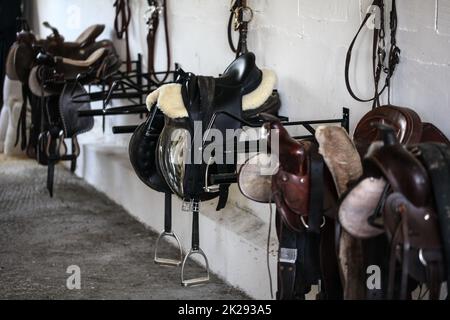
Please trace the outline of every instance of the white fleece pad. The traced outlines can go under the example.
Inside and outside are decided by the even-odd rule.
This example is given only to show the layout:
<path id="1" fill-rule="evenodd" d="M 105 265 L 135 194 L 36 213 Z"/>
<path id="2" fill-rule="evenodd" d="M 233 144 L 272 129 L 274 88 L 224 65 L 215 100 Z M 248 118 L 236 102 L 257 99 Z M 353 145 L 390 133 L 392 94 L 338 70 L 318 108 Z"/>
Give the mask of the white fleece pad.
<path id="1" fill-rule="evenodd" d="M 176 118 L 183 118 L 188 117 L 188 113 L 183 101 L 181 91 L 181 84 L 167 84 L 152 92 L 147 98 L 147 108 L 150 110 L 155 103 L 166 116 L 173 119 Z M 261 106 L 268 100 L 276 86 L 277 80 L 276 74 L 272 70 L 262 69 L 263 75 L 261 84 L 252 92 L 243 97 L 242 105 L 243 111 L 253 110 Z"/>

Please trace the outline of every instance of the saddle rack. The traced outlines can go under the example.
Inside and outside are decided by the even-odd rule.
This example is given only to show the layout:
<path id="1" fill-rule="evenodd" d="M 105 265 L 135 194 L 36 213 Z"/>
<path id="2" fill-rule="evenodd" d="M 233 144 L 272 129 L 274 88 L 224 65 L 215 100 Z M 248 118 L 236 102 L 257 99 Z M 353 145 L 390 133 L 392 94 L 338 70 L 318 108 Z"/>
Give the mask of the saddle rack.
<path id="1" fill-rule="evenodd" d="M 92 91 L 92 85 L 88 85 L 88 93 L 84 94 L 72 95 L 72 101 L 76 103 L 95 102 L 102 101 L 102 109 L 92 110 L 83 110 L 78 113 L 79 117 L 94 117 L 99 116 L 103 117 L 103 131 L 105 131 L 105 118 L 109 116 L 139 114 L 141 117 L 148 112 L 145 102 L 145 96 L 165 83 L 158 83 L 153 80 L 154 76 L 162 74 L 167 74 L 167 72 L 158 72 L 144 73 L 142 66 L 142 55 L 139 54 L 137 60 L 131 61 L 132 69 L 129 73 L 120 71 L 107 83 L 100 82 L 94 85 L 102 87 L 100 91 Z M 132 104 L 115 108 L 106 108 L 114 100 L 127 100 Z M 179 66 L 176 62 L 174 71 L 169 71 L 169 74 L 173 75 L 173 79 L 177 78 Z M 80 75 L 77 81 L 81 81 L 84 75 Z"/>
<path id="2" fill-rule="evenodd" d="M 181 282 L 182 286 L 187 287 L 196 286 L 208 283 L 210 279 L 209 261 L 204 251 L 200 248 L 199 225 L 199 221 L 200 201 L 193 201 L 183 206 L 183 211 L 187 211 L 192 212 L 192 244 L 191 249 L 184 258 L 181 263 L 181 259 L 183 250 L 179 239 L 172 230 L 171 219 L 172 208 L 171 201 L 172 194 L 165 194 L 165 229 L 158 238 L 155 251 L 155 263 L 165 266 L 173 266 L 177 267 L 181 265 Z M 341 119 L 328 119 L 290 122 L 288 117 L 280 117 L 284 126 L 302 126 L 311 134 L 306 136 L 294 137 L 297 139 L 313 138 L 315 133 L 313 125 L 324 124 L 340 124 L 348 133 L 349 129 L 350 111 L 348 108 L 343 108 L 343 114 Z M 204 259 L 206 275 L 202 277 L 190 279 L 185 278 L 187 262 L 194 256 L 199 256 Z M 166 238 L 175 240 L 180 251 L 180 260 L 161 258 L 159 255 L 159 249 L 161 241 Z M 265 121 L 260 115 L 249 121 L 247 121 L 232 114 L 226 111 L 214 113 L 208 126 L 207 131 L 212 129 L 218 116 L 223 115 L 227 116 L 241 123 L 245 126 L 255 128 L 260 127 Z M 212 183 L 216 185 L 237 183 L 237 174 L 217 174 L 210 177 Z M 136 130 L 137 126 L 118 126 L 113 128 L 113 134 L 125 134 L 132 133 Z M 246 148 L 245 153 L 260 151 Z M 205 147 L 207 135 L 206 133 L 203 140 L 203 148 Z M 238 150 L 236 145 L 234 150 Z"/>

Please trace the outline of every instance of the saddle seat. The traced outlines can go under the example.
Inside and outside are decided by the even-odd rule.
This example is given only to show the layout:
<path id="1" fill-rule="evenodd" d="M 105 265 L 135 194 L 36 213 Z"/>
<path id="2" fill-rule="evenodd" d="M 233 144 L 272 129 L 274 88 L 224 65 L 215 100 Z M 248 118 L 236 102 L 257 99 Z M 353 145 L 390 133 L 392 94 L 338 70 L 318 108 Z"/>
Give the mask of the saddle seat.
<path id="1" fill-rule="evenodd" d="M 97 24 L 89 27 L 85 30 L 76 38 L 75 43 L 79 45 L 79 46 L 83 48 L 90 44 L 94 43 L 98 36 L 99 38 L 100 34 L 102 34 L 105 29 L 105 25 L 101 24 Z"/>
<path id="2" fill-rule="evenodd" d="M 120 68 L 121 62 L 114 50 L 103 47 L 97 49 L 84 60 L 79 60 L 58 56 L 54 57 L 49 54 L 44 54 L 40 53 L 36 59 L 37 65 L 32 68 L 28 81 L 30 89 L 35 95 L 40 96 L 44 93 L 44 96 L 59 94 L 62 90 L 66 81 L 73 81 L 81 77 L 79 75 L 89 75 L 82 78 L 82 83 L 92 83 L 99 79 L 105 79 L 115 72 Z"/>
<path id="3" fill-rule="evenodd" d="M 233 62 L 225 71 L 220 77 L 215 79 L 217 85 L 225 87 L 239 87 L 241 91 L 244 95 L 248 94 L 256 89 L 261 83 L 263 75 L 262 71 L 256 66 L 256 60 L 254 55 L 244 55 L 238 59 Z"/>
<path id="4" fill-rule="evenodd" d="M 255 110 L 260 108 L 270 112 L 279 108 L 279 96 L 274 90 L 277 79 L 276 75 L 272 70 L 264 69 L 259 69 L 256 65 L 256 59 L 253 53 L 249 53 L 243 55 L 234 61 L 219 78 L 214 78 L 215 94 L 214 92 L 215 105 L 221 104 L 227 97 L 239 95 L 239 99 L 242 99 L 242 110 L 244 118 L 257 114 Z M 147 98 L 147 105 L 149 110 L 155 103 L 167 117 L 172 119 L 189 117 L 188 109 L 191 109 L 194 100 L 199 99 L 198 77 L 190 73 L 181 73 L 182 74 L 176 83 L 165 85 L 154 91 Z M 273 104 L 273 108 L 268 107 L 271 102 Z"/>

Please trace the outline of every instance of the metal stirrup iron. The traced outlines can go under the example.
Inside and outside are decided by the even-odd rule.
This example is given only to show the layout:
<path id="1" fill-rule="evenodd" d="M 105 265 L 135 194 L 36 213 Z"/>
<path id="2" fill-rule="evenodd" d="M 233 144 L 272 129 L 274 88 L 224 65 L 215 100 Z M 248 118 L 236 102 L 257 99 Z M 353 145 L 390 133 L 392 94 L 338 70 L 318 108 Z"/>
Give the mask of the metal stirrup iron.
<path id="1" fill-rule="evenodd" d="M 193 212 L 192 238 L 192 247 L 190 251 L 186 256 L 184 260 L 182 265 L 181 280 L 182 286 L 187 287 L 195 286 L 205 284 L 209 282 L 210 280 L 209 264 L 207 256 L 199 246 L 199 209 L 198 202 L 194 201 Z M 205 262 L 205 266 L 206 276 L 197 278 L 189 279 L 185 279 L 185 271 L 187 263 L 189 259 L 196 255 L 201 256 Z"/>
<path id="2" fill-rule="evenodd" d="M 154 262 L 159 265 L 163 266 L 176 267 L 180 266 L 183 260 L 183 249 L 180 241 L 177 235 L 173 232 L 172 227 L 172 196 L 170 193 L 166 193 L 165 198 L 165 228 L 158 238 L 156 244 Z M 160 257 L 158 251 L 162 239 L 175 239 L 179 251 L 179 255 L 177 259 L 165 258 Z"/>

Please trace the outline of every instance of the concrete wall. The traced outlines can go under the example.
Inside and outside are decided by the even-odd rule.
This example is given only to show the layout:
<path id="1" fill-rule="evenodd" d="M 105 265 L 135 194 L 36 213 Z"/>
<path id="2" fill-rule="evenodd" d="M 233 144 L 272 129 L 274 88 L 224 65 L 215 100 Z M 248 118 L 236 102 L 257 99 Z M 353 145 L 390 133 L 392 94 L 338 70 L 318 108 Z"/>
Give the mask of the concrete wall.
<path id="1" fill-rule="evenodd" d="M 351 108 L 352 127 L 370 108 L 370 104 L 359 103 L 353 100 L 346 91 L 344 80 L 344 66 L 346 50 L 359 25 L 369 5 L 370 0 L 249 0 L 256 14 L 249 35 L 249 48 L 256 53 L 259 64 L 276 70 L 283 104 L 282 113 L 294 120 L 340 117 L 343 106 Z M 399 105 L 408 106 L 416 110 L 424 120 L 434 122 L 450 137 L 449 115 L 450 45 L 450 0 L 398 0 L 399 20 L 398 44 L 402 50 L 402 60 L 393 82 L 392 103 Z M 213 75 L 221 72 L 234 57 L 228 47 L 226 35 L 229 0 L 169 0 L 169 23 L 174 61 L 181 63 L 184 69 L 200 74 Z M 229 208 L 216 223 L 220 225 L 230 221 L 228 213 L 238 211 L 227 225 L 228 230 L 241 237 L 248 231 L 239 215 L 246 216 L 250 215 L 261 222 L 249 241 L 259 253 L 247 253 L 257 262 L 240 274 L 239 263 L 235 261 L 231 269 L 220 263 L 213 266 L 215 271 L 235 285 L 242 287 L 255 297 L 268 297 L 264 259 L 264 236 L 267 232 L 268 208 L 245 201 L 234 188 Z M 104 36 L 116 39 L 112 30 L 114 14 L 113 0 L 27 0 L 34 1 L 36 24 L 46 20 L 59 27 L 68 40 L 75 38 L 82 29 L 93 23 L 104 23 L 108 26 Z M 370 47 L 371 37 L 366 29 L 355 50 L 355 62 L 351 73 L 354 85 L 360 94 L 367 97 L 373 94 L 370 71 Z M 147 1 L 131 0 L 133 8 L 133 22 L 130 30 L 133 56 L 139 53 L 146 54 L 145 44 L 146 28 L 143 18 Z M 83 138 L 85 142 L 115 145 L 124 152 L 129 137 L 117 137 L 108 132 L 103 135 L 98 124 L 95 130 Z M 147 196 L 130 205 L 130 212 L 152 227 L 162 225 L 161 221 L 156 222 L 137 209 L 153 203 L 161 197 L 147 190 Z M 226 247 L 227 240 L 212 229 L 203 231 L 203 237 L 221 245 L 212 248 L 214 258 L 230 252 Z M 88 181 L 106 190 L 115 185 L 119 190 L 131 190 L 119 180 L 107 188 L 101 177 L 88 176 Z M 90 170 L 79 170 L 80 174 L 85 176 L 100 169 L 95 166 L 101 164 L 95 154 L 81 159 L 93 158 L 82 166 Z M 109 124 L 137 123 L 135 116 L 109 119 Z M 164 48 L 161 40 L 158 54 L 160 66 L 164 66 Z M 113 167 L 108 167 L 110 171 L 103 169 L 103 178 L 115 174 Z M 213 214 L 212 206 L 206 206 L 206 215 Z M 38 33 L 44 35 L 48 32 L 40 27 Z M 117 42 L 123 53 L 124 42 Z M 131 202 L 124 197 L 119 203 Z M 146 189 L 140 184 L 141 191 Z"/>

